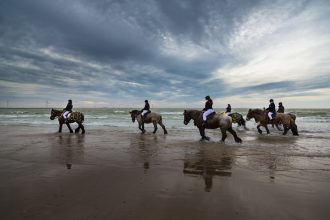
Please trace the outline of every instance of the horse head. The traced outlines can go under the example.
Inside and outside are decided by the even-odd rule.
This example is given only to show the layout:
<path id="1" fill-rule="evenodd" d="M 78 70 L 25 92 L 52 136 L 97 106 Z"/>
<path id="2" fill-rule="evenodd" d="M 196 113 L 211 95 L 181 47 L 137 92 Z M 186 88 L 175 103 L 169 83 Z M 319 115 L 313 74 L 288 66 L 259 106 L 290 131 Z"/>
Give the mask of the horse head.
<path id="1" fill-rule="evenodd" d="M 184 114 L 183 112 L 184 118 L 184 122 L 182 122 L 186 125 L 189 123 L 192 118 L 189 112 L 190 111 L 184 110 Z"/>
<path id="2" fill-rule="evenodd" d="M 137 110 L 133 110 L 129 112 L 131 114 L 132 122 L 134 123 L 136 118 L 139 113 L 139 111 Z"/>
<path id="3" fill-rule="evenodd" d="M 246 116 L 246 120 L 248 121 L 253 117 L 253 113 L 252 109 L 249 109 L 248 114 Z"/>
<path id="4" fill-rule="evenodd" d="M 57 117 L 61 115 L 61 112 L 57 110 L 53 109 L 51 109 L 50 121 L 51 120 L 53 120 Z"/>

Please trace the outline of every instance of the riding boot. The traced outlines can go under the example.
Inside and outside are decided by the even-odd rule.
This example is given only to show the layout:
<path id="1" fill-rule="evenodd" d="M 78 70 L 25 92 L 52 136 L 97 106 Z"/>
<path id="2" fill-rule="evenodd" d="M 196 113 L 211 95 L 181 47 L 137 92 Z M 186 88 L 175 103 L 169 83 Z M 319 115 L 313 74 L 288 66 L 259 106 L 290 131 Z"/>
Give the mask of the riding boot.
<path id="1" fill-rule="evenodd" d="M 207 123 L 207 121 L 203 121 L 202 126 L 202 127 L 206 127 Z"/>

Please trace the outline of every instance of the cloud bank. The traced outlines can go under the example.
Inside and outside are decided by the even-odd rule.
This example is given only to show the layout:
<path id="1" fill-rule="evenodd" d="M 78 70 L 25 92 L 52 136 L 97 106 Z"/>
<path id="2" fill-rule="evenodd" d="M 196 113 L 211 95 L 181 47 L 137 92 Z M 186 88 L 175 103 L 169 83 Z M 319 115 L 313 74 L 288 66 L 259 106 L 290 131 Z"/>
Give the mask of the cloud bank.
<path id="1" fill-rule="evenodd" d="M 269 97 L 281 101 L 288 107 L 330 107 L 330 3 L 326 1 L 165 1 L 158 0 L 126 1 L 102 0 L 98 1 L 76 0 L 71 1 L 57 0 L 52 1 L 34 0 L 29 1 L 5 0 L 0 2 L 0 106 L 4 107 L 8 99 L 12 106 L 44 107 L 46 101 L 52 105 L 58 106 L 65 105 L 67 99 L 72 98 L 77 107 L 127 107 L 142 106 L 145 99 L 149 99 L 153 107 L 202 107 L 205 95 L 210 95 L 215 101 L 215 107 L 224 108 L 228 102 L 234 107 L 259 107 L 267 105 Z"/>

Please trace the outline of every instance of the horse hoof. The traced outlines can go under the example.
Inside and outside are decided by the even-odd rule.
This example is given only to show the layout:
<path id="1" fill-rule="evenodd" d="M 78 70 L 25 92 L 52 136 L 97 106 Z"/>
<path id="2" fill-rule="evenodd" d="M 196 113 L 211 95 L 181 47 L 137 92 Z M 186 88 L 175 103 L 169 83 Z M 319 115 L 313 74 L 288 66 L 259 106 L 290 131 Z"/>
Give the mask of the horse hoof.
<path id="1" fill-rule="evenodd" d="M 237 142 L 235 143 L 242 143 L 242 140 L 239 138 L 238 137 L 235 141 Z"/>
<path id="2" fill-rule="evenodd" d="M 259 132 L 258 130 L 259 134 L 263 134 L 262 133 L 261 129 Z"/>

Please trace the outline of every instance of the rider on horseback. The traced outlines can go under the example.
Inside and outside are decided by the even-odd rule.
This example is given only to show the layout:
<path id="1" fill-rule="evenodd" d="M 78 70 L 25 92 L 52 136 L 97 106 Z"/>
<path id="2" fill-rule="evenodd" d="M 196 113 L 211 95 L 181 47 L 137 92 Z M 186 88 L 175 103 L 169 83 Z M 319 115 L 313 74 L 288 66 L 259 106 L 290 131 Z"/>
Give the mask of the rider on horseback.
<path id="1" fill-rule="evenodd" d="M 231 113 L 231 106 L 232 105 L 228 104 L 226 110 L 226 112 L 225 112 L 228 117 Z"/>
<path id="2" fill-rule="evenodd" d="M 208 100 L 205 103 L 205 108 L 202 110 L 204 111 L 203 114 L 203 124 L 201 125 L 205 126 L 207 123 L 207 119 L 208 115 L 209 115 L 215 112 L 212 107 L 213 103 L 212 98 L 211 100 L 210 96 L 206 96 L 205 99 L 206 100 Z"/>
<path id="3" fill-rule="evenodd" d="M 273 99 L 268 100 L 270 101 L 269 107 L 266 109 L 268 112 L 268 116 L 270 120 L 273 120 L 275 118 L 276 114 L 276 109 Z"/>
<path id="4" fill-rule="evenodd" d="M 65 120 L 66 124 L 67 122 L 67 118 L 68 120 L 69 115 L 72 111 L 73 106 L 72 104 L 72 100 L 68 100 L 68 104 L 67 105 L 63 110 L 64 111 L 63 116 Z"/>
<path id="5" fill-rule="evenodd" d="M 148 100 L 145 100 L 145 105 L 143 109 L 141 111 L 141 115 L 144 120 L 146 116 L 146 115 L 151 112 L 150 110 L 150 106 Z"/>
<path id="6" fill-rule="evenodd" d="M 282 103 L 283 102 L 279 102 L 279 104 L 277 112 L 280 113 L 284 113 L 284 107 Z"/>

